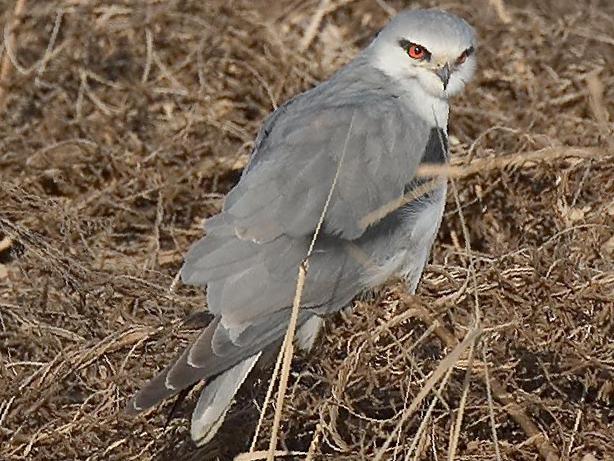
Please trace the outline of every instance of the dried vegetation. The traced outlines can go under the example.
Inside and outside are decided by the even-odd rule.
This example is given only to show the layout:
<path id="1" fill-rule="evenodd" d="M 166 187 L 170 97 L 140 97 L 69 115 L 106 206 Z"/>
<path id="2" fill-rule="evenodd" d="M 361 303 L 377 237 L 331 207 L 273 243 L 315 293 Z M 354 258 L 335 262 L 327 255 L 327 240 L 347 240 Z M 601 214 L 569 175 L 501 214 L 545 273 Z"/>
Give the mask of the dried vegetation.
<path id="1" fill-rule="evenodd" d="M 357 52 L 402 2 L 377 0 L 283 1 L 5 1 L 0 2 L 4 33 L 0 52 L 0 459 L 224 459 L 248 449 L 270 373 L 265 372 L 249 386 L 212 447 L 200 452 L 189 444 L 185 419 L 175 418 L 165 427 L 169 405 L 136 420 L 120 414 L 126 399 L 189 340 L 204 300 L 201 292 L 178 283 L 176 276 L 188 245 L 201 235 L 201 220 L 215 212 L 244 165 L 259 123 L 274 106 L 328 76 Z M 453 450 L 456 459 L 551 460 L 612 460 L 614 433 L 614 180 L 612 128 L 614 105 L 614 5 L 611 1 L 471 1 L 439 4 L 466 17 L 481 34 L 479 76 L 455 103 L 451 120 L 454 184 L 432 260 L 416 297 L 407 297 L 399 284 L 391 284 L 371 298 L 357 301 L 353 314 L 335 317 L 314 354 L 294 360 L 280 431 L 279 449 L 308 453 L 314 459 L 446 459 Z M 479 342 L 466 341 L 458 358 L 443 359 L 477 327 L 482 331 Z M 257 447 L 265 449 L 273 415 L 269 408 Z"/>

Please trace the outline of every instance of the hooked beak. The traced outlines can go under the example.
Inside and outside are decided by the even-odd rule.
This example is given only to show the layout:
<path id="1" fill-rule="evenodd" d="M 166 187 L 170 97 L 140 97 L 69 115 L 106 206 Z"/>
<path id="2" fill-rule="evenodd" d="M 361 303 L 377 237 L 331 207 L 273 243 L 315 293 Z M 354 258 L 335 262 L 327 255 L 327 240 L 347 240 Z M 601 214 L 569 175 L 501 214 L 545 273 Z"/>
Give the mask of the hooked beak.
<path id="1" fill-rule="evenodd" d="M 450 69 L 448 62 L 443 67 L 439 67 L 439 68 L 435 70 L 435 74 L 440 78 L 443 84 L 443 89 L 446 90 L 449 80 L 451 72 Z"/>

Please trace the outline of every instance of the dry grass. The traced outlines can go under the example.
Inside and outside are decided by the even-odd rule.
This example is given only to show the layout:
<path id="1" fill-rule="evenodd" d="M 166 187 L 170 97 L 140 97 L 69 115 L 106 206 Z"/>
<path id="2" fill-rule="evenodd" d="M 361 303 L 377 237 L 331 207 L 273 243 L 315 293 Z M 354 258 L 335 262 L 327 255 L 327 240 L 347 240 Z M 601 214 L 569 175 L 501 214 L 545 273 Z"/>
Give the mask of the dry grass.
<path id="1" fill-rule="evenodd" d="M 0 2 L 3 27 L 0 117 L 0 459 L 225 459 L 248 450 L 268 382 L 269 371 L 249 387 L 208 452 L 191 448 L 185 419 L 177 418 L 164 427 L 168 406 L 136 420 L 124 417 L 120 411 L 127 397 L 186 344 L 198 319 L 182 322 L 205 305 L 202 293 L 176 281 L 186 247 L 201 235 L 201 220 L 219 209 L 223 195 L 237 179 L 262 118 L 277 104 L 323 79 L 356 54 L 401 2 L 376 0 L 202 2 L 197 0 L 120 2 L 55 0 L 22 3 L 23 14 L 14 19 L 15 2 Z M 336 316 L 314 354 L 294 361 L 276 449 L 301 457 L 347 459 L 447 459 L 453 449 L 456 459 L 534 460 L 613 459 L 614 427 L 614 202 L 612 119 L 614 109 L 614 8 L 608 0 L 584 4 L 570 0 L 541 2 L 475 0 L 440 4 L 466 17 L 481 33 L 480 72 L 466 93 L 456 101 L 451 120 L 453 167 L 460 208 L 452 194 L 433 257 L 417 296 L 410 297 L 394 282 L 370 299 L 358 300 L 352 316 Z M 273 416 L 268 411 L 256 449 L 266 449 Z M 462 341 L 475 333 L 477 299 L 482 340 L 474 346 Z M 461 343 L 465 354 L 442 363 Z"/>

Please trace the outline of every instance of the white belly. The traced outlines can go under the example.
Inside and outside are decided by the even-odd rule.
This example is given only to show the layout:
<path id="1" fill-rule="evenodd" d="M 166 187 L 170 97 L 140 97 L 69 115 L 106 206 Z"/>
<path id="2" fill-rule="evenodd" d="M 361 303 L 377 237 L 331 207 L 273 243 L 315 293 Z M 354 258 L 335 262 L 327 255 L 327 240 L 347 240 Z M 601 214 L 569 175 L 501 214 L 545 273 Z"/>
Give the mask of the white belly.
<path id="1" fill-rule="evenodd" d="M 402 248 L 384 263 L 370 268 L 366 283 L 370 287 L 375 287 L 381 285 L 394 276 L 400 276 L 407 281 L 409 291 L 413 294 L 415 290 L 429 256 L 431 248 L 439 228 L 444 211 L 446 187 L 444 186 L 433 202 L 418 213 L 406 216 L 408 233 L 401 232 L 397 238 L 405 240 L 398 248 Z"/>

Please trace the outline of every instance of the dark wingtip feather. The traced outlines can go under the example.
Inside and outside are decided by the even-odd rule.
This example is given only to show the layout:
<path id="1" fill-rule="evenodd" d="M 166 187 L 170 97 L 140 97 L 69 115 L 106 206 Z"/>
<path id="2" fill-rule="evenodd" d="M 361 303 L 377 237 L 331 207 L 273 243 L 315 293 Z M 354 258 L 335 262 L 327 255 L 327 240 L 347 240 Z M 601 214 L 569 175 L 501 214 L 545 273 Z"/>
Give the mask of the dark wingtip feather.
<path id="1" fill-rule="evenodd" d="M 126 414 L 137 414 L 154 406 L 161 401 L 186 389 L 190 388 L 199 381 L 207 377 L 206 370 L 191 366 L 188 362 L 189 351 L 194 344 L 187 348 L 178 356 L 162 371 L 152 379 L 140 390 L 136 394 L 133 398 L 129 400 L 125 410 Z M 219 322 L 219 318 L 214 318 L 202 332 L 198 337 L 195 342 L 203 339 L 206 343 L 210 344 L 212 335 L 216 327 Z"/>
<path id="2" fill-rule="evenodd" d="M 169 367 L 168 367 L 156 376 L 150 381 L 129 400 L 124 410 L 125 413 L 129 415 L 135 415 L 152 407 L 166 398 L 171 396 L 176 393 L 178 390 L 166 387 L 166 377 L 168 373 Z"/>

